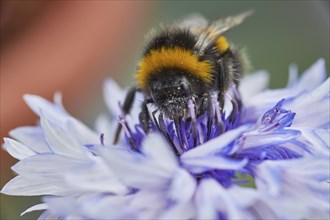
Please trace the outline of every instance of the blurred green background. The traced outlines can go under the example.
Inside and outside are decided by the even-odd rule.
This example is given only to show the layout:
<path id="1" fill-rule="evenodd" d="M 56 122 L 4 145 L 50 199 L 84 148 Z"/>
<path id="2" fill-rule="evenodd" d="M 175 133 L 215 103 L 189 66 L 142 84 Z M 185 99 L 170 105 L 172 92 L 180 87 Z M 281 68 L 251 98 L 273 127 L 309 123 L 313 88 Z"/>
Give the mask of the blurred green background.
<path id="1" fill-rule="evenodd" d="M 150 6 L 146 10 L 147 18 L 136 33 L 130 36 L 133 45 L 129 53 L 125 54 L 125 59 L 117 70 L 119 74 L 111 75 L 123 86 L 128 86 L 134 84 L 134 69 L 143 48 L 144 34 L 151 28 L 161 23 L 168 24 L 188 14 L 199 13 L 211 20 L 221 17 L 236 14 L 249 9 L 255 10 L 254 15 L 241 25 L 228 33 L 228 38 L 239 48 L 246 48 L 253 70 L 265 69 L 271 73 L 271 88 L 286 86 L 288 66 L 294 62 L 298 65 L 300 73 L 312 64 L 319 58 L 323 57 L 326 61 L 329 72 L 329 1 L 161 1 L 153 2 L 149 1 Z M 1 194 L 1 219 L 36 219 L 39 213 L 31 213 L 19 218 L 19 214 L 29 207 L 39 202 L 39 198 L 25 197 L 12 197 Z M 72 114 L 84 122 L 92 126 L 97 115 L 106 111 L 102 98 L 102 84 L 98 84 L 98 89 L 92 90 L 86 99 L 88 103 L 87 108 L 82 108 L 78 111 L 74 111 Z M 109 28 L 114 23 L 122 21 L 109 20 Z M 110 62 L 107 69 L 111 69 Z M 126 47 L 126 43 L 121 46 Z"/>

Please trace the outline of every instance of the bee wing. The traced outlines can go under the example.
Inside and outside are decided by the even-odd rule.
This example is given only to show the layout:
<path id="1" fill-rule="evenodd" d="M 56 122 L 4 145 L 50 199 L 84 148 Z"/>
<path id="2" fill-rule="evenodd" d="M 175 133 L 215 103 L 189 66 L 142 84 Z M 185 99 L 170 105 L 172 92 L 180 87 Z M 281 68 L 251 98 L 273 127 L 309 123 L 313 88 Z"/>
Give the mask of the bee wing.
<path id="1" fill-rule="evenodd" d="M 189 15 L 184 17 L 176 24 L 182 28 L 187 28 L 193 30 L 191 31 L 198 30 L 199 30 L 207 28 L 209 24 L 209 21 L 202 16 L 203 15 L 197 14 L 191 14 Z"/>
<path id="2" fill-rule="evenodd" d="M 171 29 L 175 30 L 179 28 L 183 28 L 188 29 L 197 34 L 199 34 L 208 27 L 209 23 L 207 19 L 205 19 L 202 15 L 195 13 L 196 14 L 191 14 L 183 17 L 183 18 L 178 21 L 176 21 L 170 25 L 169 26 L 163 25 L 165 24 L 160 24 L 159 27 L 151 29 L 145 36 L 145 40 L 149 41 L 159 32 L 166 29 L 171 30 Z"/>
<path id="3" fill-rule="evenodd" d="M 238 26 L 240 24 L 248 17 L 253 14 L 253 10 L 249 10 L 235 16 L 231 16 L 224 18 L 219 19 L 211 23 L 205 30 L 205 32 L 201 33 L 196 44 L 196 47 L 199 48 L 199 52 L 202 53 L 212 44 L 222 35 L 226 32 L 234 27 Z"/>

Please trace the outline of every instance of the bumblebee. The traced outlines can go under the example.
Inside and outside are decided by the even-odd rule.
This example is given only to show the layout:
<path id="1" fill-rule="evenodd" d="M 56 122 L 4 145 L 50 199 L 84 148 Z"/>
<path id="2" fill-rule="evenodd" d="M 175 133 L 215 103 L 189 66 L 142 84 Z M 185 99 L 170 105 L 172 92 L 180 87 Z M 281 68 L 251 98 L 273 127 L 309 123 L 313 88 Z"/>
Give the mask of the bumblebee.
<path id="1" fill-rule="evenodd" d="M 173 24 L 152 35 L 146 46 L 142 56 L 138 64 L 136 74 L 136 86 L 129 90 L 122 107 L 124 114 L 128 114 L 133 103 L 136 91 L 142 92 L 145 98 L 141 108 L 141 112 L 139 116 L 140 123 L 146 133 L 150 130 L 150 122 L 151 120 L 147 105 L 151 103 L 155 106 L 156 110 L 163 114 L 169 119 L 177 123 L 188 116 L 188 101 L 193 100 L 197 116 L 204 114 L 211 108 L 211 96 L 215 94 L 220 105 L 223 106 L 224 100 L 224 94 L 231 83 L 239 84 L 239 78 L 243 71 L 243 61 L 240 54 L 228 41 L 224 35 L 227 31 L 240 24 L 253 12 L 248 11 L 237 15 L 219 19 L 210 23 L 202 17 L 196 15 Z M 118 127 L 115 137 L 114 143 L 116 143 L 119 136 L 121 127 Z"/>

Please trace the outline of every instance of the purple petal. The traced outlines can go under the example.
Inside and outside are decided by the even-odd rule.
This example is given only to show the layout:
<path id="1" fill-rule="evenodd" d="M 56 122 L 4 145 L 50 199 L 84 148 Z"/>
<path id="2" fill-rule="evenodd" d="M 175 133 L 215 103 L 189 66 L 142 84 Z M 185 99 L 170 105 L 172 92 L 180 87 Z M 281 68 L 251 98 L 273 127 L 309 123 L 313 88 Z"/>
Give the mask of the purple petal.
<path id="1" fill-rule="evenodd" d="M 249 126 L 242 126 L 238 128 L 227 132 L 222 135 L 207 142 L 182 154 L 181 156 L 181 160 L 184 160 L 192 158 L 198 158 L 216 154 L 226 147 L 231 143 L 237 139 L 241 134 L 249 128 Z"/>

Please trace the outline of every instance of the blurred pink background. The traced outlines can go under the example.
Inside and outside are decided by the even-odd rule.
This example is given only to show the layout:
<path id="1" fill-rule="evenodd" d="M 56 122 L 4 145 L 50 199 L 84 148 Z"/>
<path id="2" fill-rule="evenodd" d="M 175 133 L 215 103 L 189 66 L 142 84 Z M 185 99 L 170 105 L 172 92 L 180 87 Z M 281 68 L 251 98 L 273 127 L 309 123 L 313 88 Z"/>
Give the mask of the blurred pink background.
<path id="1" fill-rule="evenodd" d="M 37 118 L 22 100 L 22 96 L 27 93 L 36 94 L 51 100 L 56 91 L 61 91 L 63 95 L 65 106 L 72 112 L 77 114 L 87 108 L 89 103 L 85 99 L 93 99 L 91 94 L 97 93 L 102 94 L 101 86 L 104 79 L 114 73 L 120 73 L 119 69 L 126 57 L 133 53 L 136 35 L 144 36 L 140 26 L 144 26 L 150 13 L 151 2 L 124 1 L 120 2 L 112 1 L 1 1 L 1 143 L 3 137 L 8 136 L 8 131 L 19 126 L 35 124 Z M 10 168 L 16 161 L 1 149 L 1 187 L 14 176 Z M 11 213 L 12 205 L 8 202 L 11 198 L 1 195 L 1 219 L 15 218 L 19 215 L 19 211 L 15 210 Z"/>

